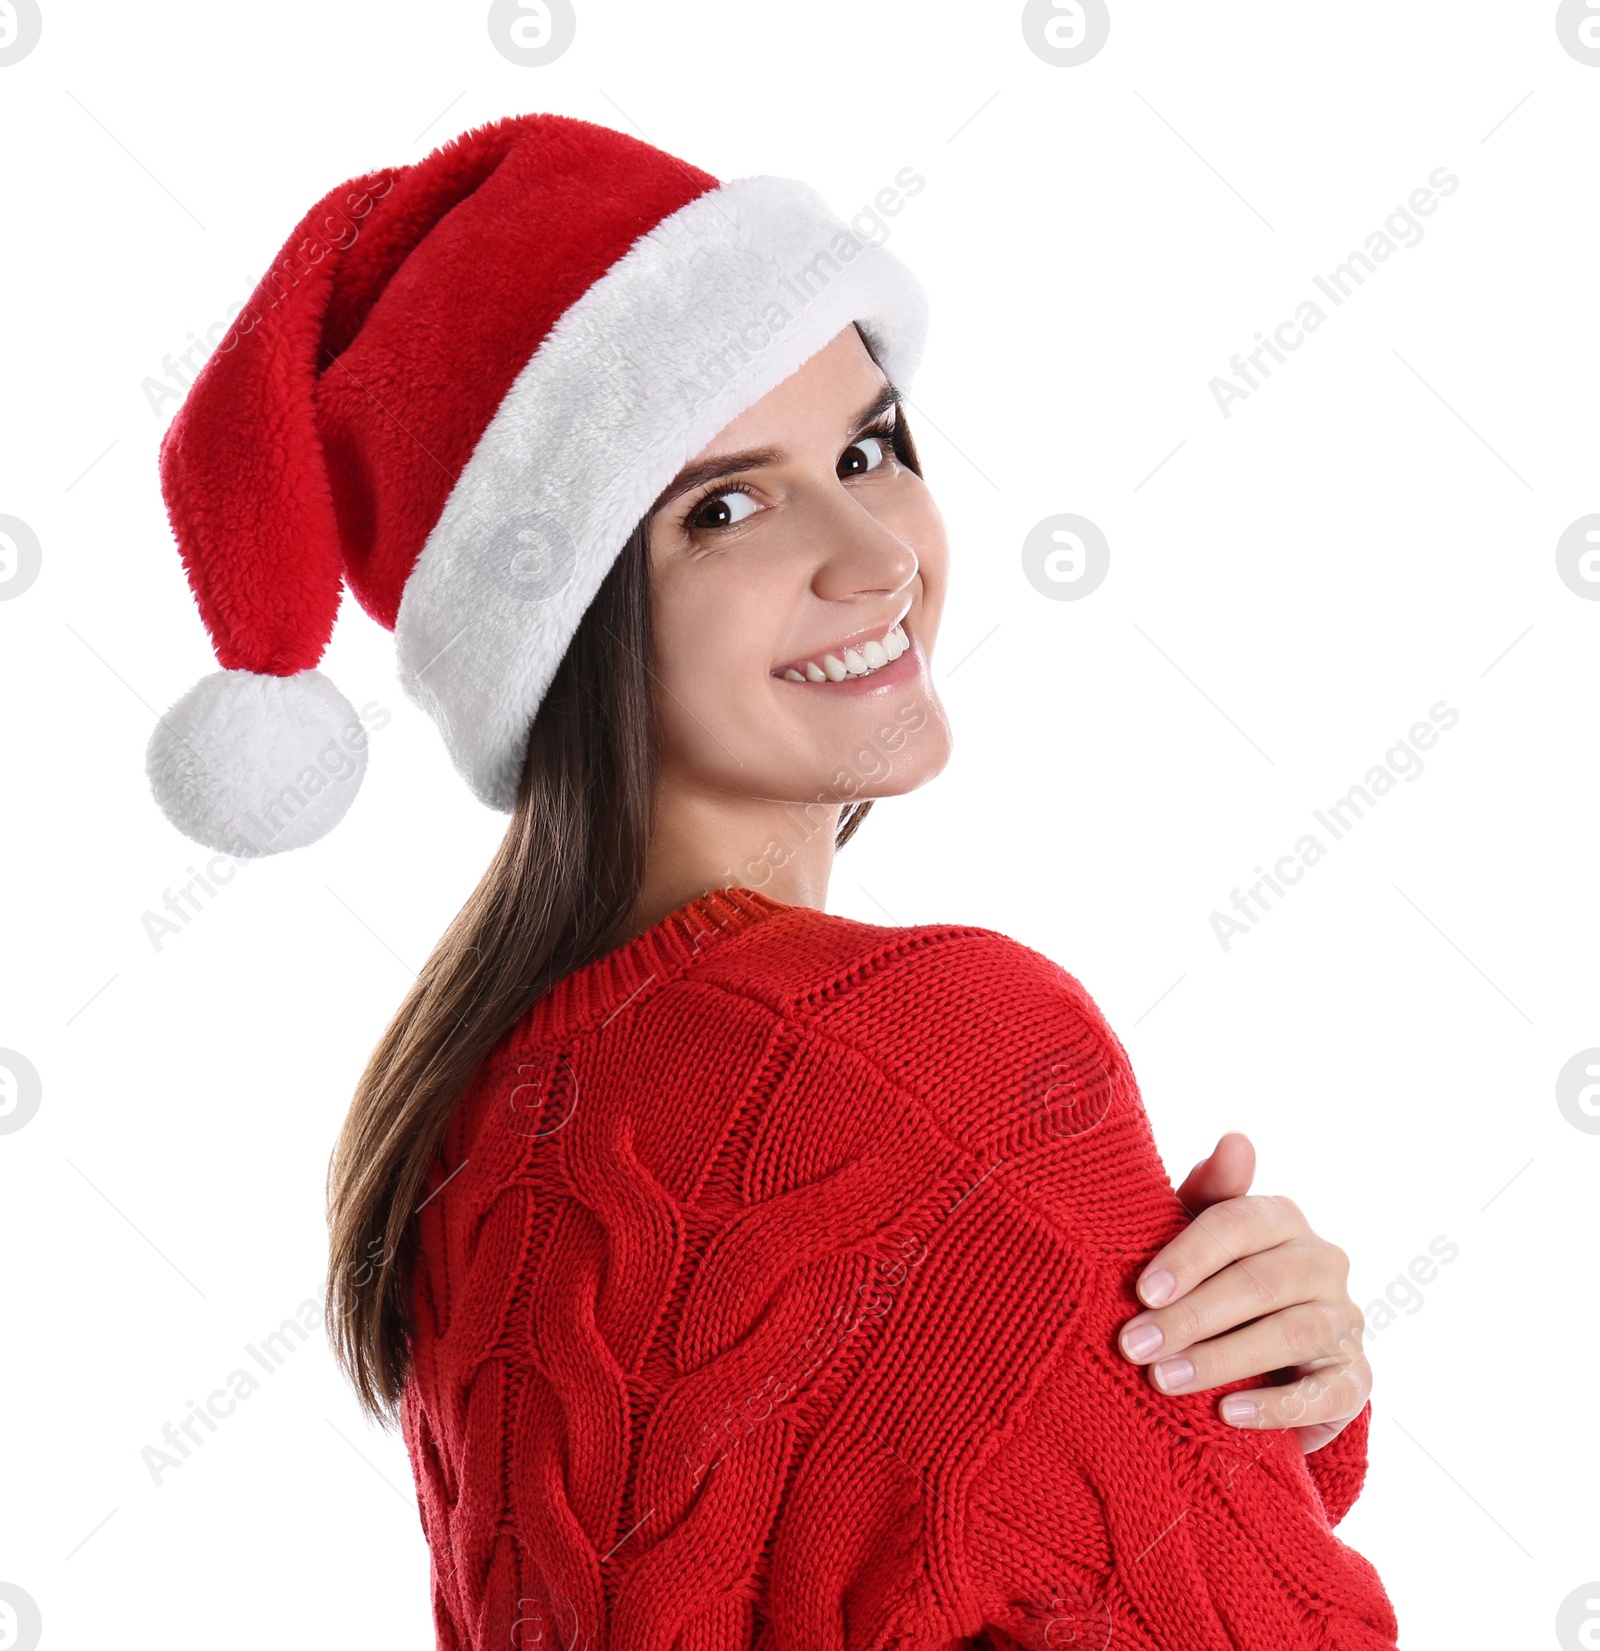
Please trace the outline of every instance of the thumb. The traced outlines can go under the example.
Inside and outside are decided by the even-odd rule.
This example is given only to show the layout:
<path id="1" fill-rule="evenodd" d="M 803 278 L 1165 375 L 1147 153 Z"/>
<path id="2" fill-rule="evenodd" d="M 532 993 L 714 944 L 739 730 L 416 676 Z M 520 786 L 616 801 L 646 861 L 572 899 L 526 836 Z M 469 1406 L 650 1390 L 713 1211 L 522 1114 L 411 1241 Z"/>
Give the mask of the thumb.
<path id="1" fill-rule="evenodd" d="M 1179 1200 L 1193 1215 L 1215 1203 L 1247 1194 L 1255 1173 L 1255 1151 L 1249 1138 L 1241 1132 L 1231 1131 L 1223 1134 L 1210 1155 L 1195 1165 L 1176 1192 Z"/>

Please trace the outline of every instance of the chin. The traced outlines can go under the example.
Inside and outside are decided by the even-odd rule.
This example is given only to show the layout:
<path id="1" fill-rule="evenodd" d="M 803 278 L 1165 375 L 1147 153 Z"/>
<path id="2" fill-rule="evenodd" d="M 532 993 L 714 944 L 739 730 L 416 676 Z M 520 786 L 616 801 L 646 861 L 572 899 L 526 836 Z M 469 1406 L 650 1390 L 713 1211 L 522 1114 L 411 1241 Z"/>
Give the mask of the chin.
<path id="1" fill-rule="evenodd" d="M 867 732 L 851 756 L 822 771 L 823 776 L 810 795 L 818 799 L 846 803 L 883 800 L 916 792 L 939 775 L 947 765 L 952 751 L 949 730 L 941 714 L 918 732 L 904 738 L 896 750 L 881 739 L 882 728 Z M 888 741 L 894 740 L 896 730 L 889 724 Z"/>

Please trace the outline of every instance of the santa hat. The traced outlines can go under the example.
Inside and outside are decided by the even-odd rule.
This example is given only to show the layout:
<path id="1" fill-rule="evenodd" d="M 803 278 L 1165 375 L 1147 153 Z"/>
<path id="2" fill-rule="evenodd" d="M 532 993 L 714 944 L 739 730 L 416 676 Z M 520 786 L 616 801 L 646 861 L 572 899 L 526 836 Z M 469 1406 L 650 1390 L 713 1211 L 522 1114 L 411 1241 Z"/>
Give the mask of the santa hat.
<path id="1" fill-rule="evenodd" d="M 585 121 L 534 113 L 466 132 L 414 164 L 355 179 L 332 191 L 305 216 L 196 380 L 161 447 L 161 485 L 190 583 L 222 668 L 184 695 L 157 725 L 146 758 L 152 788 L 167 818 L 198 843 L 255 856 L 315 842 L 347 812 L 366 764 L 366 732 L 347 699 L 315 668 L 330 638 L 343 586 L 395 637 L 402 686 L 437 722 L 455 766 L 485 805 L 511 810 L 533 717 L 583 614 L 636 524 L 691 456 L 852 322 L 858 322 L 892 381 L 904 391 L 921 355 L 927 308 L 922 288 L 892 253 L 848 227 L 803 183 L 764 175 L 724 182 L 640 141 Z"/>

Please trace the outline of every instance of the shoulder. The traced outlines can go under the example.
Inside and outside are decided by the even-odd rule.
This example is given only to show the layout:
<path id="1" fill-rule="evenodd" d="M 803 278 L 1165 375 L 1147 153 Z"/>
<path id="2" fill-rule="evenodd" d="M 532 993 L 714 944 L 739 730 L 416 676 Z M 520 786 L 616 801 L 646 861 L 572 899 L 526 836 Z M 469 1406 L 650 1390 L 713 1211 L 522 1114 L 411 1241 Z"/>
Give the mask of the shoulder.
<path id="1" fill-rule="evenodd" d="M 855 1049 L 900 1088 L 956 1107 L 961 1138 L 977 1147 L 1013 1136 L 1025 1113 L 1056 1132 L 1080 1130 L 1106 1113 L 1119 1085 L 1132 1086 L 1128 1055 L 1086 988 L 1058 962 L 1003 933 L 975 925 L 937 924 L 890 928 L 817 913 L 784 969 L 768 975 L 769 1007 L 823 1038 Z M 768 940 L 787 943 L 775 926 Z"/>
<path id="2" fill-rule="evenodd" d="M 974 925 L 940 924 L 892 928 L 815 912 L 775 920 L 720 959 L 707 959 L 697 977 L 762 999 L 771 1010 L 821 1038 L 855 1051 L 895 1085 L 927 1099 L 965 1143 L 980 1149 L 1015 1137 L 1031 1121 L 1051 1135 L 1081 1134 L 1113 1111 L 1138 1102 L 1128 1055 L 1088 990 L 1058 962 L 999 931 Z"/>
<path id="3" fill-rule="evenodd" d="M 1056 1224 L 1110 1245 L 1142 1248 L 1165 1241 L 1183 1215 L 1156 1147 L 1127 1052 L 1083 983 L 1052 958 L 1002 933 L 983 927 L 947 924 L 890 929 L 829 917 L 813 927 L 822 968 L 800 969 L 770 1006 L 819 1041 L 845 1049 L 876 1073 L 883 1088 L 926 1118 L 941 1134 Z"/>
<path id="4" fill-rule="evenodd" d="M 700 984 L 721 985 L 761 998 L 780 1013 L 795 1014 L 839 1029 L 857 1015 L 989 1005 L 985 1018 L 994 1023 L 996 1008 L 1025 1012 L 1030 1006 L 1056 1012 L 1069 1006 L 1109 1037 L 1110 1030 L 1083 985 L 1054 960 L 993 929 L 964 924 L 880 925 L 798 906 L 770 919 L 698 965 L 692 978 Z"/>

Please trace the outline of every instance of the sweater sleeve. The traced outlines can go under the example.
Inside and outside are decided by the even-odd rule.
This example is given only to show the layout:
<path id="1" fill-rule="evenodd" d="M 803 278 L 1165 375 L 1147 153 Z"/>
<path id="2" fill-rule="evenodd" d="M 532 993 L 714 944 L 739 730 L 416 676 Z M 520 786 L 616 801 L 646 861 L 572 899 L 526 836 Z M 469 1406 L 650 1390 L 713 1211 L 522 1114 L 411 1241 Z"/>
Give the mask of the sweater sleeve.
<path id="1" fill-rule="evenodd" d="M 1334 1439 L 1304 1458 L 1324 1506 L 1330 1526 L 1338 1524 L 1348 1512 L 1362 1490 L 1368 1466 L 1368 1441 L 1371 1417 L 1370 1399 Z"/>
<path id="2" fill-rule="evenodd" d="M 1055 1262 L 1012 1292 L 1010 1310 L 1063 1323 L 1063 1331 L 1026 1397 L 979 1454 L 962 1496 L 959 1542 L 972 1612 L 966 1630 L 1041 1651 L 1067 1644 L 1189 1651 L 1394 1651 L 1398 1626 L 1375 1568 L 1331 1530 L 1359 1485 L 1366 1419 L 1344 1430 L 1355 1435 L 1314 1474 L 1293 1430 L 1237 1430 L 1216 1415 L 1218 1391 L 1164 1396 L 1117 1351 L 1118 1330 L 1141 1307 L 1132 1284 L 1144 1263 L 1189 1221 L 1158 1155 L 1126 1053 L 1085 990 L 1058 965 L 997 933 L 968 930 L 923 955 L 924 983 L 940 1012 L 920 1019 L 918 1041 L 883 1039 L 882 1060 L 973 1163 L 973 1199 L 992 1204 L 991 1239 L 1018 1256 L 1034 1254 L 1042 1230 Z"/>
<path id="3" fill-rule="evenodd" d="M 962 1538 L 968 1584 L 981 1626 L 1020 1646 L 1045 1651 L 1064 1645 L 1157 1647 L 1170 1651 L 1394 1651 L 1398 1626 L 1381 1582 L 1369 1561 L 1334 1535 L 1293 1430 L 1234 1430 L 1199 1405 L 1153 1393 L 1133 1368 L 1118 1368 L 1113 1338 L 1127 1308 L 1116 1278 L 1104 1276 L 1083 1295 L 1073 1332 L 1034 1390 L 1028 1406 L 973 1477 L 966 1500 Z"/>

